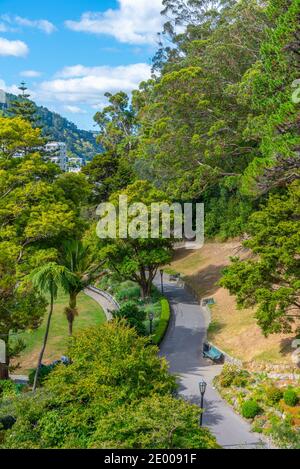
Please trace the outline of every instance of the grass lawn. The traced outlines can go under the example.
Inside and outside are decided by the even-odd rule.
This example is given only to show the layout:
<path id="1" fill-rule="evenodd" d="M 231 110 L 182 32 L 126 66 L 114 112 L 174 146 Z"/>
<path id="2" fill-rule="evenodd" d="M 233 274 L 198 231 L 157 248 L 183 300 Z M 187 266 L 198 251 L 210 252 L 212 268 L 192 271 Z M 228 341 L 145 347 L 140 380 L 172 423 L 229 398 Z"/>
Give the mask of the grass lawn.
<path id="1" fill-rule="evenodd" d="M 50 329 L 49 337 L 43 363 L 49 363 L 67 353 L 68 341 L 68 323 L 63 311 L 68 302 L 68 296 L 61 292 L 56 301 Z M 26 349 L 22 352 L 21 356 L 14 361 L 13 364 L 20 363 L 20 367 L 14 372 L 18 374 L 26 373 L 30 369 L 35 367 L 44 336 L 46 323 L 46 316 L 40 328 L 34 331 L 29 331 L 19 335 L 18 338 L 20 338 L 26 343 Z M 104 312 L 98 303 L 83 293 L 78 296 L 78 304 L 79 316 L 75 318 L 74 327 L 74 332 L 104 323 L 106 319 Z"/>

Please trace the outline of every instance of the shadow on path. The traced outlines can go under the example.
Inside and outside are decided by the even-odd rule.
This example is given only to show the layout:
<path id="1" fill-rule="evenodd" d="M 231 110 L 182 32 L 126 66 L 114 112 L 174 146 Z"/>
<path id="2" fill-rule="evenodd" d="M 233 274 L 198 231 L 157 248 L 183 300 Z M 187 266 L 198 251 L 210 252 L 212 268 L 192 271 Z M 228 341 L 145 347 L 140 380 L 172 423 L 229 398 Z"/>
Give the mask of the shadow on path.
<path id="1" fill-rule="evenodd" d="M 249 424 L 233 411 L 214 389 L 213 382 L 214 377 L 220 373 L 222 366 L 213 364 L 210 360 L 204 359 L 202 354 L 203 343 L 206 339 L 207 327 L 207 319 L 201 307 L 194 297 L 181 286 L 175 283 L 165 283 L 165 294 L 169 299 L 172 310 L 172 315 L 168 330 L 161 347 L 160 355 L 166 357 L 170 365 L 170 372 L 178 376 L 179 395 L 190 402 L 200 406 L 199 380 L 204 379 L 207 383 L 204 406 L 203 425 L 208 427 L 215 435 L 219 444 L 225 448 L 258 448 L 267 447 L 267 443 L 261 441 L 260 435 L 252 433 Z"/>

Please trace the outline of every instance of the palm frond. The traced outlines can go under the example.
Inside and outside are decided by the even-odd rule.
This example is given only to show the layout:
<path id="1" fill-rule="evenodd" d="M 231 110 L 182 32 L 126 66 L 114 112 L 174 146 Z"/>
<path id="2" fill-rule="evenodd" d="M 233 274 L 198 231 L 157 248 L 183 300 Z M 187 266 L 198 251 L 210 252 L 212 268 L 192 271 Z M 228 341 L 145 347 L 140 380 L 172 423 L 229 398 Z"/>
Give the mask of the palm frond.
<path id="1" fill-rule="evenodd" d="M 66 267 L 53 262 L 51 262 L 39 267 L 32 272 L 28 277 L 28 278 L 32 283 L 35 288 L 42 294 L 46 294 L 51 293 L 56 299 L 59 287 L 61 287 L 67 292 L 71 286 L 75 284 L 77 280 L 76 276 Z"/>

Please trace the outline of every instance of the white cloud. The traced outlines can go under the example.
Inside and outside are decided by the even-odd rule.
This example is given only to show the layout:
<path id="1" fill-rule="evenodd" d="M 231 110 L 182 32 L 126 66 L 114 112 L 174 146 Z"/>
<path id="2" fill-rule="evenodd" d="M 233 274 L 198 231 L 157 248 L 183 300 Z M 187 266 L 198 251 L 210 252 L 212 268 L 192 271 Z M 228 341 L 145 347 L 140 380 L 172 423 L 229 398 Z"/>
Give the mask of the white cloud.
<path id="1" fill-rule="evenodd" d="M 113 93 L 123 90 L 128 93 L 137 88 L 141 81 L 149 79 L 151 75 L 151 67 L 145 63 L 138 63 L 125 66 L 119 66 L 115 67 L 109 66 L 87 67 L 83 65 L 76 65 L 64 68 L 55 74 L 54 78 L 36 83 L 28 92 L 33 100 L 39 105 L 43 105 L 47 107 L 52 111 L 60 113 L 65 112 L 73 114 L 73 120 L 81 127 L 90 128 L 92 125 L 92 116 L 96 110 L 102 109 L 107 103 L 107 99 L 104 95 L 107 91 Z M 18 95 L 20 92 L 15 84 L 11 86 L 6 85 L 4 81 L 0 79 L 0 89 Z"/>
<path id="2" fill-rule="evenodd" d="M 0 32 L 7 32 L 8 28 L 7 27 L 4 23 L 0 23 Z"/>
<path id="3" fill-rule="evenodd" d="M 0 56 L 8 56 L 23 57 L 27 55 L 29 51 L 29 49 L 27 45 L 23 42 L 18 40 L 10 40 L 3 38 L 0 37 Z"/>
<path id="4" fill-rule="evenodd" d="M 119 4 L 119 9 L 109 9 L 103 12 L 87 12 L 82 15 L 80 21 L 75 21 L 69 20 L 64 22 L 69 29 L 80 32 L 87 32 L 97 34 L 104 34 L 112 36 L 122 43 L 139 44 L 150 44 L 155 42 L 156 34 L 161 31 L 163 20 L 160 14 L 162 7 L 162 0 L 118 0 Z"/>
<path id="5" fill-rule="evenodd" d="M 57 29 L 54 24 L 49 21 L 45 19 L 33 20 L 19 16 L 13 16 L 6 14 L 0 16 L 1 21 L 0 26 L 0 32 L 16 31 L 12 26 L 16 25 L 25 27 L 29 27 L 38 29 L 47 34 L 51 34 Z"/>
<path id="6" fill-rule="evenodd" d="M 50 34 L 54 32 L 56 28 L 53 23 L 49 21 L 44 19 L 36 20 L 31 20 L 23 17 L 17 16 L 14 19 L 15 23 L 21 26 L 36 28 L 46 33 L 46 34 Z"/>
<path id="7" fill-rule="evenodd" d="M 1 79 L 0 80 L 0 90 L 2 90 L 6 92 L 6 93 L 10 93 L 18 95 L 21 92 L 18 89 L 17 85 L 14 85 L 10 86 L 6 85 L 5 81 Z"/>
<path id="8" fill-rule="evenodd" d="M 151 67 L 144 63 L 139 63 L 126 66 L 108 67 L 110 66 L 90 67 L 86 67 L 82 65 L 77 65 L 70 67 L 65 67 L 62 71 L 58 72 L 53 80 L 45 81 L 40 84 L 37 90 L 40 99 L 48 101 L 57 101 L 71 103 L 82 103 L 92 105 L 97 105 L 100 101 L 104 103 L 104 93 L 108 91 L 113 93 L 122 90 L 129 92 L 138 87 L 140 82 L 149 78 L 151 74 Z"/>
<path id="9" fill-rule="evenodd" d="M 64 110 L 73 114 L 85 114 L 88 112 L 77 106 L 67 105 L 65 107 L 64 105 Z"/>
<path id="10" fill-rule="evenodd" d="M 43 74 L 41 72 L 33 70 L 25 70 L 20 73 L 20 74 L 22 77 L 35 78 L 39 77 Z"/>

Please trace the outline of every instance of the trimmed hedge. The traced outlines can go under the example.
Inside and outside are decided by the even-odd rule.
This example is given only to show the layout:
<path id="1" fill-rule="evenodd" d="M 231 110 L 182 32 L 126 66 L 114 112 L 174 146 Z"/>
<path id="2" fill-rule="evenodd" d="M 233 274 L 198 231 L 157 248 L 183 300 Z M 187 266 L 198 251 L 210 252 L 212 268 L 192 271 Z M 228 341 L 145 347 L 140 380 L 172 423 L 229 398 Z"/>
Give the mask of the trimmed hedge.
<path id="1" fill-rule="evenodd" d="M 166 299 L 162 299 L 161 302 L 161 316 L 157 327 L 154 336 L 152 340 L 153 344 L 158 345 L 161 343 L 166 333 L 169 323 L 171 315 L 170 307 L 169 303 Z"/>

